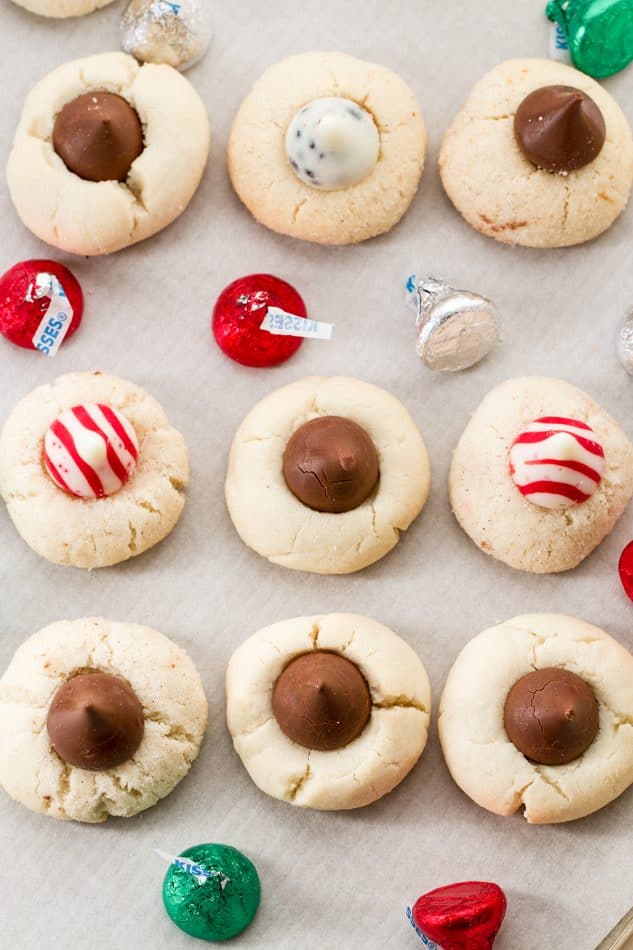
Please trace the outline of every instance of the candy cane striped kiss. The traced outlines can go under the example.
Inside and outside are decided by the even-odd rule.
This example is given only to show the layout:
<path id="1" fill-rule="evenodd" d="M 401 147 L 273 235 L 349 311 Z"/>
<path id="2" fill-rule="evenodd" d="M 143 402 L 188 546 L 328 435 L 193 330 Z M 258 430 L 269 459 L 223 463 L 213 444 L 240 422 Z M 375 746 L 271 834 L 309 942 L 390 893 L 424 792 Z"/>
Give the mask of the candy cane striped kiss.
<path id="1" fill-rule="evenodd" d="M 566 417 L 546 416 L 536 420 L 526 427 L 515 440 L 510 451 L 510 473 L 520 492 L 533 503 L 546 508 L 565 508 L 587 501 L 594 493 L 602 481 L 606 466 L 604 449 L 602 443 L 592 428 L 584 422 Z"/>
<path id="2" fill-rule="evenodd" d="M 45 433 L 43 458 L 47 472 L 54 482 L 66 492 L 80 498 L 91 499 L 100 498 L 114 494 L 128 481 L 137 464 L 139 444 L 135 430 L 126 417 L 116 409 L 102 404 L 87 403 L 75 406 L 61 413 Z"/>

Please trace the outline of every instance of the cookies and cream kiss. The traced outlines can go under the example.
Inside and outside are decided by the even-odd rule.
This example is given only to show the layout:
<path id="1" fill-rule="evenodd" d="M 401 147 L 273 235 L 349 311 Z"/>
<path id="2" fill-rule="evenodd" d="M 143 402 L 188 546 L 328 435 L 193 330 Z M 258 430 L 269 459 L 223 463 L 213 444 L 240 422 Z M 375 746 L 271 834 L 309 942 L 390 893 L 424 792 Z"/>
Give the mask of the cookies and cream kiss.
<path id="1" fill-rule="evenodd" d="M 345 98 L 327 97 L 314 100 L 303 107 L 294 117 L 288 128 L 286 136 L 286 152 L 289 163 L 300 180 L 315 188 L 323 190 L 337 190 L 351 187 L 366 178 L 376 166 L 380 149 L 380 140 L 378 130 L 372 116 L 355 102 Z"/>

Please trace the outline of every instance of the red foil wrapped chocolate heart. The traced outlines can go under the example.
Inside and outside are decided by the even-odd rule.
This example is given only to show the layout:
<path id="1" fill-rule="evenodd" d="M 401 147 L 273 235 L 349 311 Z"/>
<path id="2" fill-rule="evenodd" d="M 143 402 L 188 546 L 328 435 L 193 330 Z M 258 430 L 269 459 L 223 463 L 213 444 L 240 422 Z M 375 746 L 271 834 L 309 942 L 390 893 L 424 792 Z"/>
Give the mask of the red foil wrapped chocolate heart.
<path id="1" fill-rule="evenodd" d="M 441 950 L 491 950 L 504 918 L 507 904 L 504 893 L 496 884 L 487 882 L 462 882 L 438 888 L 420 897 L 414 905 L 410 916 L 413 925 L 429 946 L 431 940 Z"/>

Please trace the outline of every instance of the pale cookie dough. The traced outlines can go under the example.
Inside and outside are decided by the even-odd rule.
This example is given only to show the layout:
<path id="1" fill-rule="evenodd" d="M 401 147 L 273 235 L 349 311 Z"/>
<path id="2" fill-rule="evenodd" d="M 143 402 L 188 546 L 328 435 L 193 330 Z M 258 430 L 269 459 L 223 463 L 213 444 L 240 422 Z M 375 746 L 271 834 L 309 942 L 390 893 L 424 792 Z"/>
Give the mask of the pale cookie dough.
<path id="1" fill-rule="evenodd" d="M 259 554 L 284 567 L 323 574 L 343 574 L 360 570 L 385 556 L 399 542 L 400 532 L 407 529 L 423 508 L 429 494 L 430 470 L 426 448 L 418 429 L 403 405 L 388 392 L 365 382 L 345 377 L 310 377 L 275 391 L 253 408 L 237 430 L 230 452 L 225 489 L 229 513 L 242 540 Z M 329 415 L 341 415 L 361 425 L 372 439 L 379 455 L 380 477 L 376 489 L 358 508 L 341 513 L 317 512 L 303 505 L 287 487 L 282 470 L 282 455 L 292 433 L 310 419 Z"/>
<path id="2" fill-rule="evenodd" d="M 33 13 L 50 18 L 63 18 L 83 16 L 110 4 L 114 0 L 12 0 L 16 4 Z"/>
<path id="3" fill-rule="evenodd" d="M 562 63 L 539 59 L 517 59 L 502 63 L 476 84 L 463 108 L 446 132 L 440 154 L 441 177 L 448 196 L 469 224 L 479 231 L 507 243 L 536 247 L 562 247 L 590 240 L 609 228 L 626 206 L 633 181 L 633 140 L 627 119 L 611 95 L 590 77 Z M 604 114 L 607 137 L 602 150 L 595 160 L 581 169 L 561 175 L 538 169 L 524 156 L 515 140 L 513 128 L 514 115 L 523 98 L 539 87 L 558 84 L 578 88 L 590 96 Z"/>
<path id="4" fill-rule="evenodd" d="M 82 255 L 96 255 L 114 252 L 153 235 L 174 221 L 186 209 L 202 177 L 209 151 L 209 123 L 204 105 L 191 84 L 178 72 L 167 65 L 139 65 L 133 57 L 117 52 L 96 55 L 62 65 L 39 82 L 27 97 L 8 161 L 7 172 L 9 191 L 20 219 L 36 236 L 57 248 Z M 54 120 L 65 104 L 90 91 L 105 91 L 122 96 L 137 111 L 144 129 L 145 148 L 133 163 L 126 182 L 83 180 L 69 170 L 51 145 Z"/>
<path id="5" fill-rule="evenodd" d="M 29 638 L 17 651 L 0 682 L 0 782 L 10 796 L 31 810 L 56 818 L 99 823 L 111 816 L 130 817 L 153 805 L 170 793 L 188 772 L 199 751 L 207 725 L 207 703 L 198 672 L 186 653 L 163 635 L 146 627 L 91 618 L 53 623 Z M 46 725 L 49 706 L 58 689 L 75 673 L 93 669 L 121 677 L 129 683 L 143 706 L 145 722 L 143 738 L 132 760 L 106 771 L 93 772 L 69 766 L 52 749 Z"/>
<path id="6" fill-rule="evenodd" d="M 184 490 L 188 481 L 188 453 L 183 437 L 170 425 L 160 405 L 138 386 L 113 376 L 97 373 L 71 373 L 59 378 L 52 384 L 38 387 L 15 406 L 0 435 L 0 492 L 7 505 L 8 512 L 21 536 L 38 554 L 55 563 L 90 569 L 112 565 L 144 552 L 165 538 L 171 531 L 181 515 L 185 501 Z M 105 498 L 83 499 L 68 494 L 56 485 L 45 470 L 42 458 L 43 440 L 50 425 L 63 410 L 84 402 L 105 403 L 122 412 L 134 427 L 139 443 L 138 462 L 130 480 L 116 493 Z"/>
<path id="7" fill-rule="evenodd" d="M 350 614 L 332 614 L 281 621 L 257 632 L 237 649 L 229 663 L 226 676 L 227 722 L 237 752 L 255 784 L 265 793 L 298 806 L 323 810 L 350 809 L 368 805 L 393 790 L 415 766 L 427 743 L 431 707 L 430 685 L 424 666 L 412 649 L 392 631 L 368 617 Z M 326 752 L 309 750 L 293 742 L 281 731 L 272 711 L 272 691 L 277 678 L 292 659 L 316 649 L 339 653 L 357 665 L 369 685 L 372 702 L 370 719 L 362 734 L 342 749 Z"/>
<path id="8" fill-rule="evenodd" d="M 633 495 L 633 446 L 615 421 L 585 393 L 564 381 L 536 376 L 508 380 L 488 393 L 468 424 L 455 450 L 449 474 L 449 491 L 453 511 L 462 528 L 484 552 L 517 569 L 541 574 L 566 571 L 575 567 L 587 557 L 611 531 Z M 528 424 L 544 416 L 570 417 L 591 425 L 605 448 L 605 470 L 603 479 L 595 492 L 586 502 L 563 509 L 541 507 L 522 495 L 510 475 L 510 449 L 514 440 Z"/>
<path id="9" fill-rule="evenodd" d="M 466 794 L 484 808 L 507 817 L 523 806 L 526 821 L 537 824 L 563 822 L 586 816 L 613 801 L 633 783 L 633 656 L 603 631 L 580 620 L 558 615 L 537 614 L 518 617 L 475 636 L 459 655 L 449 675 L 440 704 L 439 729 L 445 760 L 455 781 Z M 593 690 L 599 705 L 599 733 L 584 755 L 566 765 L 548 766 L 533 764 L 512 744 L 504 729 L 504 705 L 510 689 L 519 679 L 536 669 L 560 667 L 581 676 Z"/>
<path id="10" fill-rule="evenodd" d="M 414 96 L 402 79 L 384 67 L 364 62 L 340 53 L 311 52 L 293 56 L 269 68 L 255 84 L 241 106 L 233 123 L 228 146 L 229 171 L 235 191 L 256 219 L 274 231 L 317 243 L 340 245 L 359 242 L 390 230 L 407 211 L 415 195 L 423 169 L 426 146 L 425 126 Z M 328 97 L 342 97 L 360 105 L 374 118 L 380 137 L 379 157 L 373 171 L 356 185 L 337 191 L 320 191 L 306 184 L 296 176 L 286 156 L 285 140 L 288 127 L 300 110 L 311 102 Z"/>

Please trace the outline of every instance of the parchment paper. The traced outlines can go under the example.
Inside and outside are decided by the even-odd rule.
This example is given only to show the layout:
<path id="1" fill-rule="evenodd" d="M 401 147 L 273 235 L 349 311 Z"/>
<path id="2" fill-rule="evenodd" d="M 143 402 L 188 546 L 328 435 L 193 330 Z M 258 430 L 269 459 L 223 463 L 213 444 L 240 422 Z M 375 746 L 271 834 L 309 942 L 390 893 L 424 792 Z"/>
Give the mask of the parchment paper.
<path id="1" fill-rule="evenodd" d="M 449 511 L 446 486 L 450 454 L 470 414 L 489 388 L 508 377 L 524 373 L 558 375 L 587 389 L 633 434 L 630 382 L 614 356 L 615 331 L 633 300 L 631 257 L 632 207 L 603 238 L 577 249 L 538 251 L 507 247 L 473 233 L 449 204 L 438 181 L 437 156 L 442 134 L 474 82 L 503 58 L 548 55 L 548 26 L 541 1 L 321 0 L 315 3 L 213 2 L 214 42 L 208 57 L 188 75 L 207 103 L 213 126 L 213 150 L 205 179 L 191 207 L 172 228 L 146 243 L 107 259 L 72 259 L 49 250 L 22 227 L 0 183 L 0 273 L 22 258 L 54 256 L 71 264 L 87 295 L 84 325 L 53 361 L 0 340 L 0 416 L 3 420 L 19 397 L 64 371 L 101 368 L 140 383 L 159 399 L 191 447 L 192 481 L 183 520 L 169 540 L 125 565 L 90 574 L 49 565 L 29 550 L 0 510 L 0 669 L 27 636 L 55 619 L 96 615 L 151 624 L 187 648 L 200 670 L 209 697 L 211 726 L 193 772 L 168 799 L 138 818 L 94 827 L 61 823 L 32 814 L 0 793 L 0 891 L 2 895 L 2 947 L 19 950 L 193 947 L 162 911 L 160 889 L 165 868 L 152 848 L 176 851 L 203 841 L 229 842 L 248 853 L 262 873 L 263 901 L 254 925 L 238 942 L 239 947 L 310 950 L 412 948 L 420 944 L 405 918 L 406 905 L 434 886 L 464 879 L 493 879 L 506 889 L 509 907 L 498 950 L 591 950 L 633 902 L 633 791 L 590 819 L 556 827 L 529 827 L 521 816 L 505 820 L 480 810 L 453 785 L 440 754 L 434 717 L 431 741 L 414 773 L 389 798 L 356 813 L 309 813 L 265 797 L 253 785 L 234 752 L 224 724 L 223 670 L 234 647 L 263 624 L 306 613 L 350 610 L 366 613 L 389 625 L 418 650 L 430 674 L 436 705 L 447 673 L 459 649 L 481 629 L 524 611 L 561 611 L 597 623 L 633 650 L 633 608 L 619 588 L 616 559 L 633 532 L 631 514 L 577 571 L 558 577 L 529 577 L 485 558 L 461 532 Z M 273 567 L 245 548 L 232 528 L 222 500 L 225 462 L 233 431 L 254 402 L 279 385 L 313 373 L 355 375 L 390 389 L 406 404 L 422 430 L 432 459 L 433 487 L 429 505 L 395 551 L 375 567 L 349 577 L 315 577 Z M 335 48 L 393 67 L 414 87 L 428 125 L 430 145 L 421 191 L 406 219 L 389 235 L 356 248 L 324 249 L 278 237 L 255 224 L 231 192 L 223 157 L 229 126 L 240 100 L 266 66 L 294 52 Z M 314 317 L 337 324 L 333 343 L 307 342 L 293 360 L 273 371 L 246 370 L 224 358 L 210 336 L 209 315 L 217 294 L 231 279 L 255 271 L 270 271 L 296 284 Z M 502 316 L 505 340 L 492 357 L 471 372 L 446 379 L 430 374 L 415 356 L 412 316 L 402 301 L 403 281 L 414 269 L 493 296 Z M 88 18 L 64 22 L 40 20 L 3 0 L 1 25 L 0 148 L 3 165 L 24 97 L 36 80 L 65 60 L 119 47 L 119 2 Z M 606 83 L 633 121 L 633 70 Z"/>

